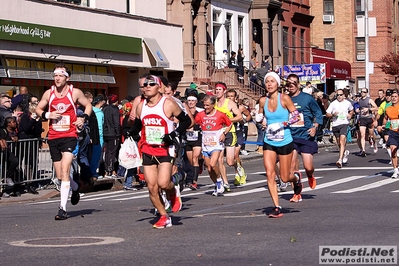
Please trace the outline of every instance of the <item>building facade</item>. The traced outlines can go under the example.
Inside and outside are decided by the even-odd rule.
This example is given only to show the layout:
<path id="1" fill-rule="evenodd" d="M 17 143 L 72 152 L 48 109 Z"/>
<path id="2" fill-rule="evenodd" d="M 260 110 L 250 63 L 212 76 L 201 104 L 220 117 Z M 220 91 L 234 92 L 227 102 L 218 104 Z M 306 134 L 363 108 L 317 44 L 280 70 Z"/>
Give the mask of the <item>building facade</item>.
<path id="1" fill-rule="evenodd" d="M 312 24 L 311 33 L 311 43 L 327 50 L 335 52 L 335 59 L 349 62 L 351 65 L 351 80 L 338 80 L 327 89 L 330 92 L 349 85 L 354 93 L 358 91 L 362 88 L 366 86 L 366 52 L 368 49 L 369 55 L 369 87 L 371 96 L 375 98 L 379 89 L 395 88 L 395 78 L 382 72 L 378 66 L 382 64 L 381 58 L 386 54 L 398 52 L 398 1 L 385 0 L 377 1 L 355 0 L 351 1 L 341 0 L 311 0 L 311 13 L 315 18 Z M 365 29 L 365 6 L 369 1 L 370 9 L 368 13 L 370 27 L 368 31 L 369 36 L 367 47 L 364 33 Z"/>
<path id="2" fill-rule="evenodd" d="M 138 95 L 138 78 L 141 74 L 149 72 L 154 74 L 167 76 L 171 73 L 177 73 L 181 76 L 183 72 L 183 64 L 182 29 L 180 25 L 168 23 L 166 19 L 166 5 L 164 0 L 149 0 L 147 4 L 161 7 L 156 9 L 148 9 L 137 1 L 125 1 L 121 0 L 109 1 L 102 0 L 88 1 L 74 1 L 74 3 L 63 3 L 69 1 L 35 0 L 3 0 L 0 24 L 1 87 L 3 91 L 12 86 L 26 85 L 33 94 L 41 95 L 52 83 L 52 71 L 54 64 L 61 61 L 69 65 L 72 71 L 71 82 L 77 87 L 85 91 L 90 91 L 95 95 L 101 93 L 106 94 L 113 93 L 122 98 L 129 94 Z M 128 9 L 137 13 L 131 14 L 125 13 Z M 173 43 L 164 40 L 174 40 Z"/>

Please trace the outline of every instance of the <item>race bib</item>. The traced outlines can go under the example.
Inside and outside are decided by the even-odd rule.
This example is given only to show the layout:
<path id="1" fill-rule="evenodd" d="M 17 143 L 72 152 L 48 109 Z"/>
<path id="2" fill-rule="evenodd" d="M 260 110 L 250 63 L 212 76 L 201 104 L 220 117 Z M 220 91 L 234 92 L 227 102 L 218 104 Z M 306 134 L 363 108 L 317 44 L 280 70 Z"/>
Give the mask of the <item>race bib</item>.
<path id="1" fill-rule="evenodd" d="M 340 112 L 339 114 L 338 112 L 337 120 L 347 120 L 347 113 L 345 112 Z"/>
<path id="2" fill-rule="evenodd" d="M 70 129 L 70 116 L 68 115 L 62 115 L 60 119 L 56 120 L 52 120 L 52 124 L 53 130 L 60 132 L 67 131 Z"/>
<path id="3" fill-rule="evenodd" d="M 187 141 L 197 141 L 198 139 L 198 131 L 187 131 L 186 133 Z"/>
<path id="4" fill-rule="evenodd" d="M 268 140 L 277 141 L 282 141 L 284 138 L 284 126 L 279 123 L 275 123 L 268 125 L 266 129 L 266 136 Z"/>
<path id="5" fill-rule="evenodd" d="M 155 126 L 146 126 L 145 129 L 146 142 L 151 145 L 161 145 L 162 143 L 162 138 L 165 134 L 165 127 Z"/>
<path id="6" fill-rule="evenodd" d="M 202 140 L 204 145 L 207 146 L 216 146 L 219 144 L 220 134 L 221 134 L 220 131 L 203 131 Z"/>
<path id="7" fill-rule="evenodd" d="M 303 113 L 299 113 L 299 121 L 291 125 L 291 127 L 304 127 L 305 124 L 304 119 Z"/>
<path id="8" fill-rule="evenodd" d="M 390 121 L 391 125 L 391 130 L 398 131 L 399 127 L 399 119 L 394 119 Z"/>

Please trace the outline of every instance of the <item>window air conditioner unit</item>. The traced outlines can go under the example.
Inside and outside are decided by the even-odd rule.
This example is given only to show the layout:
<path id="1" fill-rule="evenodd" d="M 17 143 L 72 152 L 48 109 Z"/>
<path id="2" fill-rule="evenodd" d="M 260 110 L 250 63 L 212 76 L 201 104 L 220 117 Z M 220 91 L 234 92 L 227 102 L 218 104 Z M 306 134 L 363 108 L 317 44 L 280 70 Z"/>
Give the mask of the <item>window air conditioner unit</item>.
<path id="1" fill-rule="evenodd" d="M 356 15 L 356 21 L 360 20 L 358 19 L 363 19 L 364 17 L 364 15 Z"/>
<path id="2" fill-rule="evenodd" d="M 333 23 L 334 21 L 334 16 L 332 15 L 323 15 L 323 22 Z"/>

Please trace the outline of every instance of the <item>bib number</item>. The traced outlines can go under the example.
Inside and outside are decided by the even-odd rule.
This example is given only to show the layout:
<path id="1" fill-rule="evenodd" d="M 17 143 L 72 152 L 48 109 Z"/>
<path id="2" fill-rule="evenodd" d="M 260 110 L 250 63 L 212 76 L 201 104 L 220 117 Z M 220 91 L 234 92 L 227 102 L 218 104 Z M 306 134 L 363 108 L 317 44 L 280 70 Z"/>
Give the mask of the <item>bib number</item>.
<path id="1" fill-rule="evenodd" d="M 187 131 L 186 133 L 187 141 L 197 141 L 198 139 L 198 131 Z"/>
<path id="2" fill-rule="evenodd" d="M 146 142 L 151 145 L 162 145 L 162 138 L 165 134 L 165 129 L 164 127 L 154 126 L 146 126 L 145 129 Z"/>
<path id="3" fill-rule="evenodd" d="M 268 140 L 277 141 L 282 141 L 284 138 L 284 127 L 279 123 L 275 123 L 268 125 L 266 131 L 266 136 Z"/>
<path id="4" fill-rule="evenodd" d="M 68 115 L 64 115 L 59 119 L 57 120 L 53 120 L 52 124 L 53 130 L 60 132 L 67 131 L 70 129 L 70 116 Z"/>

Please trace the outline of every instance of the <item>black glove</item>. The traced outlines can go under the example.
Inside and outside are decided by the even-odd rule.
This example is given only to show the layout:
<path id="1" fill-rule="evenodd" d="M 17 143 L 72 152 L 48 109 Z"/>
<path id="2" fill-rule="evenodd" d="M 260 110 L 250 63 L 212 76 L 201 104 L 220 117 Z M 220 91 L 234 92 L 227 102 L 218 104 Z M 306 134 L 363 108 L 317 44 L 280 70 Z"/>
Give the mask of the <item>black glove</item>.
<path id="1" fill-rule="evenodd" d="M 177 135 L 175 131 L 170 132 L 172 133 L 166 134 L 162 137 L 163 142 L 167 145 L 169 146 L 174 145 L 174 139 Z"/>
<path id="2" fill-rule="evenodd" d="M 130 136 L 132 137 L 134 141 L 138 142 L 141 138 L 141 136 L 137 134 L 137 135 Z"/>

